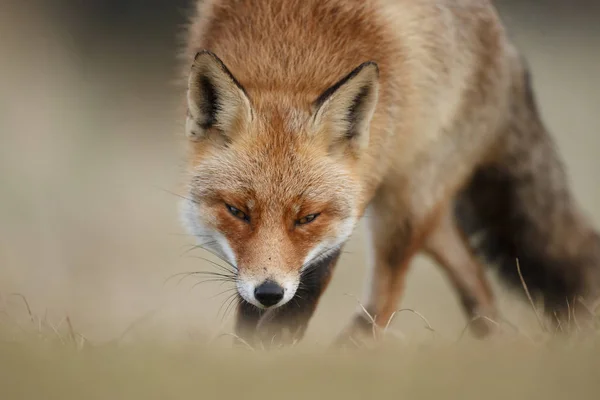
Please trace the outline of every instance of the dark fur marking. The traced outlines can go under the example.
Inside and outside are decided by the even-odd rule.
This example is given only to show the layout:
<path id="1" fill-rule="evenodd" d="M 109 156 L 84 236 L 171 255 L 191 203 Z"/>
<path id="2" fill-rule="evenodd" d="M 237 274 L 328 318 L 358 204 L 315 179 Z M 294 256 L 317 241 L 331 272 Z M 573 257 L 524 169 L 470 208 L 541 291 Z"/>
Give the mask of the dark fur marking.
<path id="1" fill-rule="evenodd" d="M 371 88 L 370 85 L 364 85 L 354 99 L 348 111 L 347 120 L 349 124 L 349 128 L 346 134 L 346 138 L 351 139 L 358 135 L 357 128 L 358 123 L 359 125 L 359 114 L 362 108 L 364 108 L 364 103 L 367 98 L 371 92 Z"/>
<path id="2" fill-rule="evenodd" d="M 217 115 L 220 109 L 219 101 L 219 97 L 215 86 L 207 76 L 202 75 L 199 82 L 202 98 L 199 105 L 203 118 L 203 120 L 198 122 L 202 129 L 208 129 L 214 126 L 217 120 Z"/>
<path id="3" fill-rule="evenodd" d="M 230 71 L 221 59 L 216 55 L 212 52 L 208 50 L 201 50 L 195 55 L 194 61 L 196 61 L 200 56 L 205 54 L 211 56 L 217 63 L 223 72 L 228 75 L 234 84 L 245 94 L 248 99 L 250 98 L 247 93 L 245 89 Z"/>
<path id="4" fill-rule="evenodd" d="M 522 292 L 522 286 L 516 265 L 518 258 L 523 277 L 534 297 L 538 298 L 543 297 L 550 313 L 566 307 L 566 299 L 578 294 L 583 286 L 580 272 L 584 260 L 576 259 L 553 259 L 545 253 L 546 233 L 539 231 L 531 221 L 528 212 L 528 207 L 536 207 L 536 204 L 525 204 L 519 196 L 520 187 L 534 185 L 530 173 L 523 181 L 500 166 L 489 166 L 478 169 L 467 188 L 457 197 L 455 213 L 459 225 L 466 235 L 470 236 L 483 231 L 485 235 L 483 240 L 475 250 L 478 255 L 490 262 L 498 263 L 500 276 L 512 286 Z"/>
<path id="5" fill-rule="evenodd" d="M 321 294 L 324 282 L 328 279 L 332 271 L 332 267 L 339 257 L 341 253 L 341 247 L 336 250 L 325 257 L 321 257 L 317 262 L 308 266 L 303 272 L 300 279 L 302 290 L 300 290 L 308 296 L 301 296 L 307 298 L 312 297 L 315 302 Z"/>
<path id="6" fill-rule="evenodd" d="M 336 83 L 324 91 L 314 102 L 314 108 L 317 109 L 323 105 L 327 99 L 333 95 L 337 90 L 354 77 L 358 74 L 361 70 L 370 65 L 374 65 L 379 73 L 378 64 L 372 61 L 368 61 L 363 63 L 356 68 Z"/>

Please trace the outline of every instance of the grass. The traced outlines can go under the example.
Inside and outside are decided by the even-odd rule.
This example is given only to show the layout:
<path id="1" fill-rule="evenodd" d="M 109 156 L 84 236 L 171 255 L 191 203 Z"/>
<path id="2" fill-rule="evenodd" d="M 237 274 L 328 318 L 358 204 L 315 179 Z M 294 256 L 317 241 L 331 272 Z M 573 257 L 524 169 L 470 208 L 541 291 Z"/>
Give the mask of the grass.
<path id="1" fill-rule="evenodd" d="M 341 399 L 397 398 L 416 399 L 433 398 L 456 399 L 595 399 L 600 391 L 600 337 L 597 333 L 579 334 L 575 331 L 568 337 L 553 335 L 542 330 L 538 339 L 534 340 L 511 329 L 502 329 L 495 338 L 483 341 L 471 340 L 468 335 L 458 334 L 457 339 L 446 340 L 434 334 L 419 344 L 391 337 L 368 349 L 341 351 L 312 344 L 267 352 L 230 347 L 225 339 L 167 342 L 146 332 L 133 341 L 123 342 L 120 337 L 104 343 L 92 343 L 74 329 L 68 317 L 54 324 L 34 314 L 23 295 L 13 294 L 23 302 L 25 311 L 20 321 L 9 309 L 0 309 L 0 398 L 7 399 L 259 399 L 281 398 L 290 399 L 322 398 Z M 436 332 L 425 317 L 412 310 L 401 310 L 418 314 L 429 331 Z"/>
<path id="2" fill-rule="evenodd" d="M 563 344 L 535 346 L 528 342 L 510 341 L 493 343 L 433 344 L 425 347 L 387 346 L 371 350 L 346 353 L 327 352 L 322 349 L 277 351 L 270 353 L 217 349 L 191 343 L 170 344 L 151 342 L 122 345 L 90 346 L 82 349 L 52 341 L 29 339 L 11 343 L 4 341 L 0 344 L 0 384 L 4 399 L 219 399 L 242 398 L 247 399 L 284 398 L 288 399 L 323 398 L 348 399 L 389 398 L 523 399 L 597 398 L 599 389 L 600 353 L 597 342 L 567 346 Z"/>

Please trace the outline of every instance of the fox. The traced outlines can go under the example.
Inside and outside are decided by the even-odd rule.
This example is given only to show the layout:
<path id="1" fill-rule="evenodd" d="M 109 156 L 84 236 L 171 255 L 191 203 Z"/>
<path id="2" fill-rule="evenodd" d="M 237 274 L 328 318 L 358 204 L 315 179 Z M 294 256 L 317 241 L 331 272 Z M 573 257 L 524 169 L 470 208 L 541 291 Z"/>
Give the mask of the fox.
<path id="1" fill-rule="evenodd" d="M 346 343 L 387 325 L 400 301 L 411 262 L 418 253 L 431 257 L 448 277 L 476 337 L 483 338 L 493 333 L 501 316 L 485 268 L 493 268 L 510 288 L 523 292 L 523 282 L 531 298 L 541 304 L 550 324 L 566 323 L 576 303 L 582 320 L 600 294 L 600 237 L 573 194 L 563 161 L 539 112 L 527 61 L 511 40 L 492 2 L 483 0 L 199 0 L 191 14 L 182 53 L 187 152 L 181 220 L 202 247 L 214 253 L 231 267 L 238 297 L 235 336 L 250 343 L 278 340 L 285 344 L 302 340 L 343 250 L 359 221 L 364 219 L 367 230 L 369 280 L 365 284 L 364 305 L 341 331 L 335 343 Z"/>

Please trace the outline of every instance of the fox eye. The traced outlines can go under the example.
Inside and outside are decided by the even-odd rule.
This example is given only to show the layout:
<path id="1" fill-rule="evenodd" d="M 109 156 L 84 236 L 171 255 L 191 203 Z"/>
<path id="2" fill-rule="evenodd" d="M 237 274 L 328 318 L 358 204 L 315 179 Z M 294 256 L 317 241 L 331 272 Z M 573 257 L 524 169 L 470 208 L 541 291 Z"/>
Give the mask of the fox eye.
<path id="1" fill-rule="evenodd" d="M 298 225 L 303 225 L 307 224 L 311 222 L 318 217 L 319 214 L 312 214 L 305 216 L 297 220 L 296 223 Z"/>
<path id="2" fill-rule="evenodd" d="M 244 221 L 249 222 L 249 217 L 242 211 L 237 208 L 232 206 L 228 204 L 225 204 L 229 212 L 235 217 Z"/>

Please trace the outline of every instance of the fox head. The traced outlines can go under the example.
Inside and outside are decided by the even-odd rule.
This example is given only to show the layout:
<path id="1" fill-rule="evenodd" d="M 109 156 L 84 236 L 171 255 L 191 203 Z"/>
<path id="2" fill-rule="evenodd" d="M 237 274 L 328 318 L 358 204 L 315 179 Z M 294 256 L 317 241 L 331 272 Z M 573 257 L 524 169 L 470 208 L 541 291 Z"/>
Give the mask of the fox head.
<path id="1" fill-rule="evenodd" d="M 306 272 L 324 260 L 338 254 L 342 245 L 348 240 L 361 213 L 362 186 L 359 167 L 362 154 L 369 143 L 369 128 L 378 98 L 378 66 L 371 62 L 363 63 L 306 104 L 287 100 L 286 94 L 261 92 L 261 88 L 254 88 L 250 95 L 215 54 L 203 50 L 196 55 L 188 80 L 186 132 L 191 144 L 187 193 L 182 214 L 186 226 L 202 245 L 209 248 L 235 267 L 238 292 L 243 299 L 260 308 L 278 307 L 290 301 L 295 295 Z"/>

